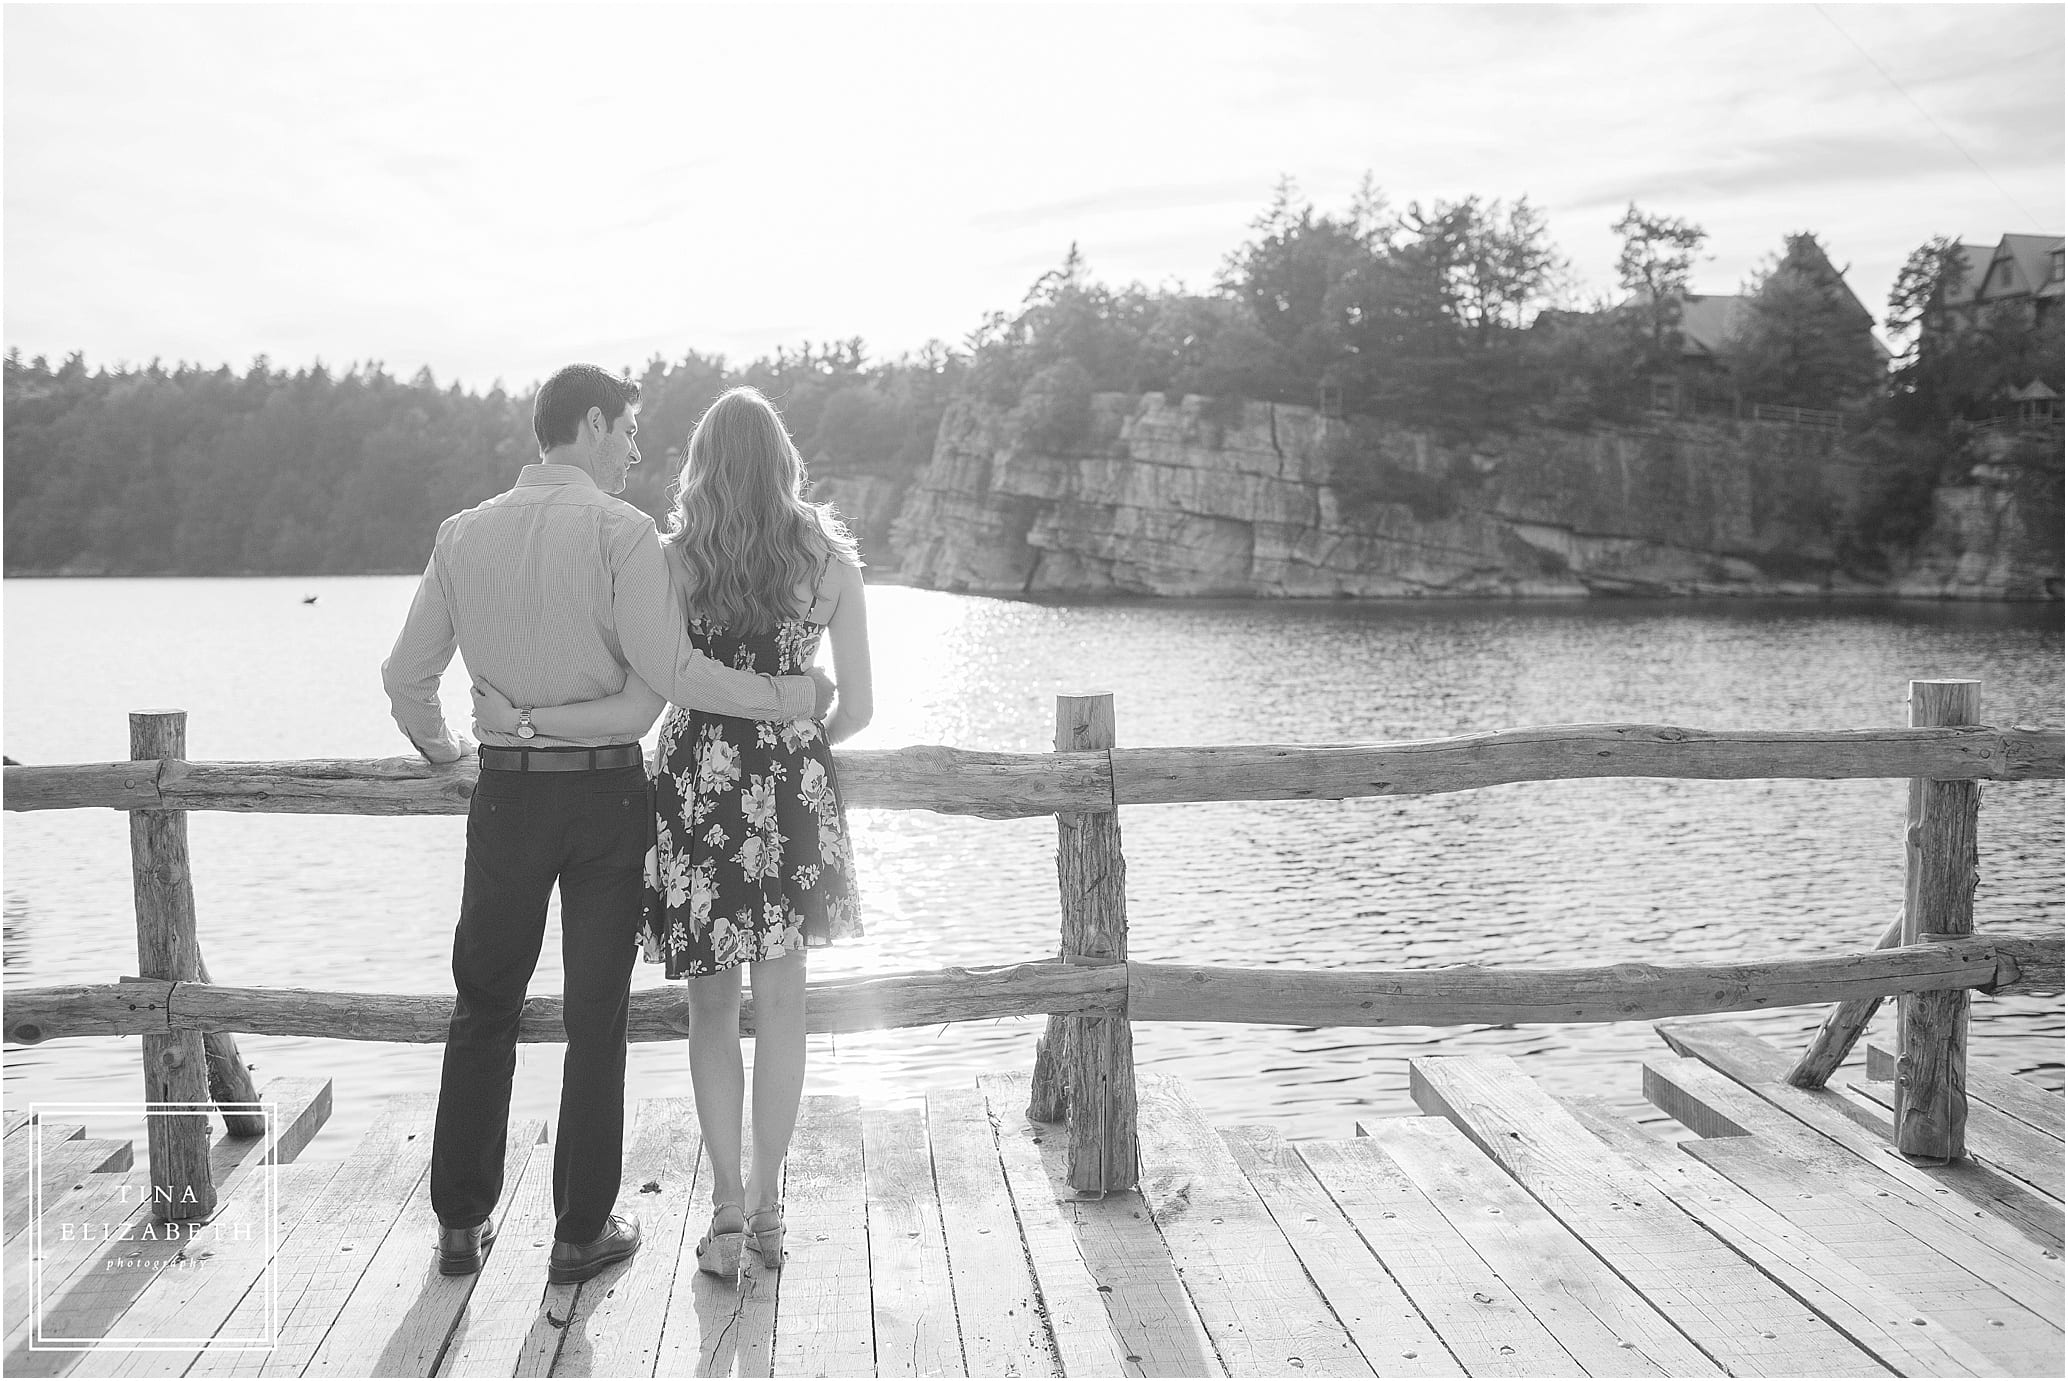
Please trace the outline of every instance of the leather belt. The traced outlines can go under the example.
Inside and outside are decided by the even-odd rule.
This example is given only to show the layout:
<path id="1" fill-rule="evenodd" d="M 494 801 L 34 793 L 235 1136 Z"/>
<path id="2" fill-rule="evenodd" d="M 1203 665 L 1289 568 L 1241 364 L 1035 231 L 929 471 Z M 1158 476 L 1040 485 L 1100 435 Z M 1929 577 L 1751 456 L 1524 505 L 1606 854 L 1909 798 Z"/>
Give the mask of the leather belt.
<path id="1" fill-rule="evenodd" d="M 587 748 L 507 748 L 485 745 L 479 746 L 479 762 L 482 769 L 528 772 L 562 772 L 613 769 L 644 765 L 642 746 L 636 743 Z"/>

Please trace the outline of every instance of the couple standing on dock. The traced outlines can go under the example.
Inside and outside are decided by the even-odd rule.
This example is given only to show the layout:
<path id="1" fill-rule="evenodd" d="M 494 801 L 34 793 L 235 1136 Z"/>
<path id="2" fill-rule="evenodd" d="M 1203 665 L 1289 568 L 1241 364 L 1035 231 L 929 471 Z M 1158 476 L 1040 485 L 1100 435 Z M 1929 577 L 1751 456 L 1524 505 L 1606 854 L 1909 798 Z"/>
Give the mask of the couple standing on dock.
<path id="1" fill-rule="evenodd" d="M 561 368 L 537 392 L 533 422 L 541 455 L 506 492 L 446 520 L 383 676 L 399 726 L 429 762 L 454 763 L 475 746 L 449 731 L 438 702 L 439 679 L 457 648 L 472 678 L 480 772 L 468 813 L 465 883 L 451 961 L 457 990 L 444 1058 L 430 1175 L 443 1273 L 475 1272 L 493 1241 L 521 1010 L 542 945 L 549 894 L 560 887 L 567 1043 L 552 1174 L 556 1224 L 548 1275 L 555 1284 L 585 1280 L 639 1249 L 639 1223 L 613 1212 L 621 1174 L 629 985 L 637 951 L 688 982 L 690 1072 L 713 1184 L 713 1221 L 696 1249 L 701 1269 L 731 1279 L 750 1241 L 767 1269 L 782 1262 L 781 1170 L 801 1097 L 805 1059 L 805 951 L 859 931 L 852 854 L 829 747 L 869 722 L 871 684 L 860 556 L 833 512 L 803 499 L 803 463 L 775 408 L 756 389 L 735 388 L 712 402 L 689 438 L 668 531 L 616 495 L 638 460 L 637 384 L 588 364 Z M 753 1165 L 742 1168 L 744 1075 L 739 1036 L 741 965 L 751 965 L 755 1005 Z M 639 740 L 670 703 L 650 783 Z M 810 665 L 828 630 L 839 684 Z"/>

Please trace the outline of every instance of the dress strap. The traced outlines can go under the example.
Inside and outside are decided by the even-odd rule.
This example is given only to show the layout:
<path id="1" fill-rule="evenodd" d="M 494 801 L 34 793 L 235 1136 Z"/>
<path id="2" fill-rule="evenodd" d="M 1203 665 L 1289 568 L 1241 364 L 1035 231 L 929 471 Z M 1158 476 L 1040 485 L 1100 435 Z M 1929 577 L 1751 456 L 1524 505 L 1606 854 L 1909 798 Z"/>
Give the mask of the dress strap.
<path id="1" fill-rule="evenodd" d="M 810 602 L 807 607 L 806 616 L 818 604 L 824 581 L 834 554 L 829 550 L 822 561 L 821 568 L 816 579 Z"/>

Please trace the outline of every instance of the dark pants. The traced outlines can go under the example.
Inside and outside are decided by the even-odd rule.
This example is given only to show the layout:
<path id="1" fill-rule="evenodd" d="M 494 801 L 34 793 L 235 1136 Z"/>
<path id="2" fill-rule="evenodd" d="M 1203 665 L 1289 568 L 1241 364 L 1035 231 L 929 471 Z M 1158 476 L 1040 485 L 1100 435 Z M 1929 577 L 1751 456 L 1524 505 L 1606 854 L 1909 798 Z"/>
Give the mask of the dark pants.
<path id="1" fill-rule="evenodd" d="M 471 1227 L 487 1217 L 503 1189 L 506 1135 L 519 1025 L 527 986 L 541 952 L 549 895 L 556 881 L 560 887 L 567 1043 L 555 1149 L 553 1186 L 557 1241 L 588 1242 L 602 1232 L 616 1199 L 621 1173 L 628 995 L 644 886 L 642 866 L 651 828 L 643 768 L 540 773 L 483 769 L 468 816 L 465 885 L 451 961 L 457 992 L 446 1045 L 432 1157 L 431 1192 L 436 1216 L 445 1227 Z"/>

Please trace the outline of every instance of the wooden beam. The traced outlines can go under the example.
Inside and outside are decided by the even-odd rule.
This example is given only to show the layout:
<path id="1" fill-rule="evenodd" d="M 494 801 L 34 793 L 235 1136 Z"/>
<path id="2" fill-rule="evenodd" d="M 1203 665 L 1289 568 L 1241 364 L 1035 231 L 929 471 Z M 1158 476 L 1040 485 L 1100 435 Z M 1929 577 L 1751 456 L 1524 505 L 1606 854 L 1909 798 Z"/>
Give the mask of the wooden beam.
<path id="1" fill-rule="evenodd" d="M 1878 995 L 1840 1003 L 1826 1016 L 1802 1057 L 1788 1075 L 1788 1082 L 1801 1088 L 1821 1088 L 1845 1060 L 1881 1005 L 1883 997 Z M 1876 943 L 1876 949 L 1892 948 L 1903 944 L 1904 911 L 1900 907 Z"/>
<path id="2" fill-rule="evenodd" d="M 1655 777 L 1704 779 L 1901 777 L 2019 780 L 2062 776 L 2063 731 L 2043 729 L 1868 729 L 1848 731 L 1707 731 L 1666 726 L 1609 724 L 1522 728 L 1428 741 L 1371 745 L 1182 747 L 1117 750 L 1113 756 L 1115 802 L 1121 805 L 1241 799 L 1326 799 L 1447 792 L 1521 781 L 1617 777 Z"/>
<path id="3" fill-rule="evenodd" d="M 1248 799 L 1330 799 L 1448 792 L 1519 781 L 1622 777 L 1711 779 L 1927 777 L 1936 780 L 2037 780 L 2063 777 L 2064 730 L 2020 727 L 1806 731 L 1716 731 L 1652 725 L 1611 724 L 1534 727 L 1407 743 L 1138 748 L 1103 753 L 1003 754 L 925 745 L 889 750 L 846 750 L 836 755 L 844 796 L 852 807 L 922 810 L 996 818 L 1105 810 L 1117 805 Z M 8 810 L 92 808 L 388 815 L 465 813 L 477 770 L 471 760 L 437 767 L 414 757 L 267 762 L 163 763 L 163 772 L 146 762 L 6 767 L 4 803 Z"/>
<path id="4" fill-rule="evenodd" d="M 1733 963 L 1665 966 L 1633 963 L 1581 968 L 1516 969 L 1463 966 L 1411 970 L 1323 971 L 1129 963 L 1128 1011 L 1132 1020 L 1168 1020 L 1328 1026 L 1434 1025 L 1647 1020 L 1711 1012 L 1740 1011 L 1945 988 L 1989 987 L 2000 992 L 2019 988 L 2025 966 L 2020 960 L 2062 952 L 2058 934 L 2015 937 L 1971 937 L 1961 944 L 1932 944 L 1856 954 Z"/>
<path id="5" fill-rule="evenodd" d="M 18 989 L 7 993 L 7 1039 L 26 1042 L 79 1036 L 215 1030 L 406 1043 L 437 1043 L 446 1040 L 452 999 L 438 994 L 395 994 L 183 984 L 127 980 L 113 984 Z M 813 1033 L 862 1031 L 1076 1011 L 1120 1011 L 1125 1001 L 1125 968 L 1091 968 L 1041 961 L 993 968 L 949 969 L 811 982 L 807 1002 L 807 1029 Z M 632 993 L 629 1040 L 668 1041 L 684 1039 L 688 1030 L 687 997 L 680 985 Z M 531 997 L 525 1004 L 520 1041 L 564 1042 L 561 997 Z M 742 1035 L 754 1031 L 751 995 L 742 997 Z"/>
<path id="6" fill-rule="evenodd" d="M 1476 966 L 1368 971 L 1246 969 L 1142 963 L 1088 966 L 1042 961 L 980 969 L 950 969 L 812 982 L 806 1004 L 810 1032 L 849 1032 L 1065 1012 L 1122 1013 L 1136 1020 L 1210 1021 L 1322 1026 L 1446 1025 L 1654 1019 L 1960 986 L 1997 992 L 2058 991 L 2064 939 L 2057 934 L 1974 936 L 1962 944 L 1923 945 L 1859 954 L 1684 967 L 1632 964 L 1560 969 L 1499 969 Z M 445 1040 L 451 999 L 438 995 L 248 988 L 125 978 L 120 983 L 24 988 L 7 992 L 7 1039 L 29 1044 L 57 1038 L 212 1030 L 431 1044 Z M 630 1040 L 678 1040 L 687 1034 L 686 996 L 678 987 L 637 991 L 631 997 Z M 526 1002 L 520 1040 L 561 1042 L 561 998 L 533 997 Z M 751 997 L 742 998 L 742 1034 L 753 1031 Z"/>

